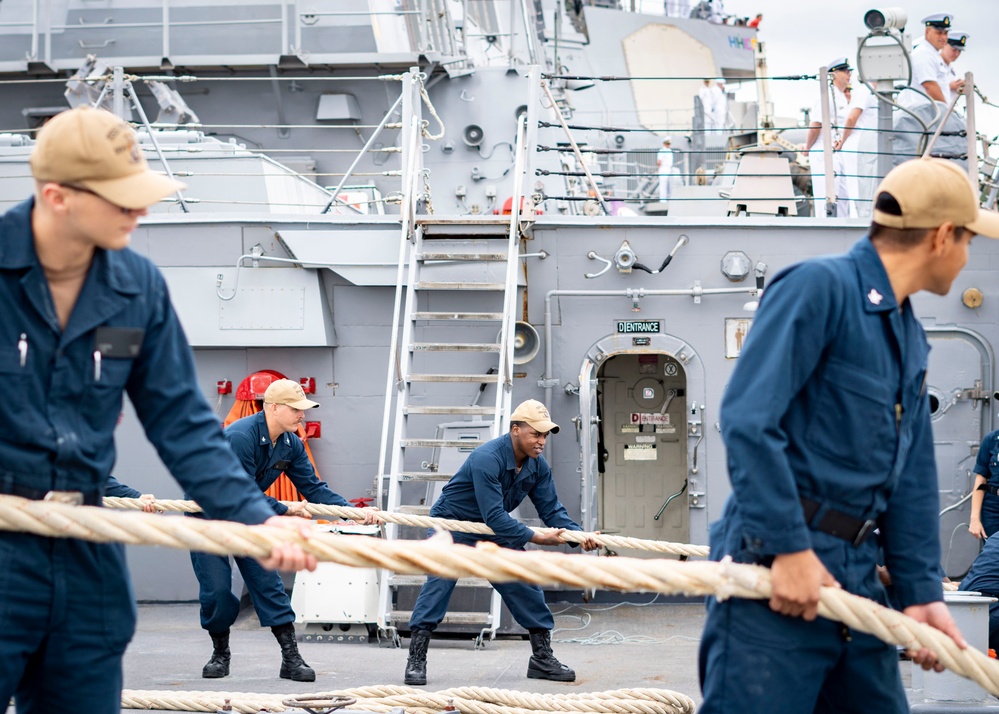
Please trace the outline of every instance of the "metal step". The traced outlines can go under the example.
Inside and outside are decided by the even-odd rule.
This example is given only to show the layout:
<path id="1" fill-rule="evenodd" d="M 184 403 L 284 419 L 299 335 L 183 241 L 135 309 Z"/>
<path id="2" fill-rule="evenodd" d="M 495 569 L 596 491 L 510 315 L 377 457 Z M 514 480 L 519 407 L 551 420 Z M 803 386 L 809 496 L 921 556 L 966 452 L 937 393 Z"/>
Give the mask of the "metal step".
<path id="1" fill-rule="evenodd" d="M 417 516 L 429 516 L 431 506 L 427 505 L 401 505 L 396 509 L 398 513 Z"/>
<path id="2" fill-rule="evenodd" d="M 445 482 L 450 480 L 454 475 L 454 473 L 436 472 L 429 471 L 407 472 L 399 472 L 399 479 L 402 481 L 417 482 L 421 481 L 426 482 L 434 481 L 435 482 Z M 474 442 L 477 444 L 483 442 Z"/>
<path id="3" fill-rule="evenodd" d="M 401 445 L 405 447 L 444 448 L 453 447 L 453 448 L 476 447 L 487 442 L 480 440 L 456 440 L 434 439 L 406 438 L 401 440 Z"/>
<path id="4" fill-rule="evenodd" d="M 425 261 L 506 261 L 507 257 L 506 253 L 465 253 L 457 252 L 455 253 L 421 253 L 417 255 L 417 259 Z"/>
<path id="5" fill-rule="evenodd" d="M 414 288 L 418 290 L 463 291 L 485 291 L 502 292 L 505 287 L 505 283 L 489 282 L 449 281 L 419 281 L 415 283 Z"/>
<path id="6" fill-rule="evenodd" d="M 438 415 L 491 416 L 494 412 L 493 407 L 467 406 L 407 406 L 404 410 L 407 414 L 414 415 L 420 414 L 429 415 Z"/>
<path id="7" fill-rule="evenodd" d="M 498 383 L 498 374 L 410 374 L 406 380 L 410 382 L 440 382 L 483 383 Z"/>
<path id="8" fill-rule="evenodd" d="M 413 343 L 411 347 L 412 351 L 417 352 L 498 352 L 500 348 L 500 344 L 496 343 Z"/>
<path id="9" fill-rule="evenodd" d="M 501 321 L 503 318 L 503 313 L 495 312 L 415 312 L 412 317 L 413 321 L 459 320 L 464 321 Z"/>
<path id="10" fill-rule="evenodd" d="M 397 574 L 390 577 L 390 584 L 394 586 L 422 586 L 426 581 L 427 575 L 399 575 Z M 492 587 L 489 581 L 484 578 L 459 578 L 456 582 L 456 587 L 481 588 L 488 587 Z"/>
<path id="11" fill-rule="evenodd" d="M 465 625 L 487 625 L 491 623 L 492 619 L 490 613 L 486 612 L 448 612 L 440 624 Z M 390 615 L 392 623 L 408 623 L 412 613 L 411 611 L 391 611 Z"/>

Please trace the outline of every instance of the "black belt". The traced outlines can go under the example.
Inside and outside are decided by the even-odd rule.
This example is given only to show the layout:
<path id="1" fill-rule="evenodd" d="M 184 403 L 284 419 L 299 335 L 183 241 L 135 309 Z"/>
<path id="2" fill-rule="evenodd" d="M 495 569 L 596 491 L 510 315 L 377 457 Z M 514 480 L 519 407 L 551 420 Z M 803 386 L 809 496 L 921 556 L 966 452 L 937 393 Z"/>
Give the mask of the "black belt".
<path id="1" fill-rule="evenodd" d="M 999 487 L 991 484 L 986 483 L 978 486 L 978 490 L 985 491 L 993 495 L 999 495 Z"/>
<path id="2" fill-rule="evenodd" d="M 864 520 L 832 508 L 827 508 L 818 523 L 811 522 L 824 504 L 802 496 L 800 500 L 805 520 L 809 527 L 847 541 L 857 547 L 867 540 L 876 527 L 876 521 L 872 519 Z"/>
<path id="3" fill-rule="evenodd" d="M 46 500 L 77 505 L 97 506 L 102 504 L 103 493 L 99 490 L 89 491 L 59 491 L 33 488 L 19 484 L 11 484 L 0 484 L 0 494 L 12 495 L 32 500 Z"/>

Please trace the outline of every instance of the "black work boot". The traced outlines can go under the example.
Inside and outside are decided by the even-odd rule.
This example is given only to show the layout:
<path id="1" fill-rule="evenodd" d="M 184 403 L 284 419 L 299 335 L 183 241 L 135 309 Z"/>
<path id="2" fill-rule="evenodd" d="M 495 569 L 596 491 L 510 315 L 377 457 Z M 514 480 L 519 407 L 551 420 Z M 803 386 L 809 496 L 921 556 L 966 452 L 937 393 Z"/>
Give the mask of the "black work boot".
<path id="1" fill-rule="evenodd" d="M 229 675 L 230 671 L 230 657 L 229 640 L 230 630 L 220 633 L 209 633 L 214 645 L 212 657 L 204 667 L 202 673 L 202 678 L 221 678 Z"/>
<path id="2" fill-rule="evenodd" d="M 575 681 L 575 672 L 570 668 L 557 660 L 551 648 L 551 631 L 545 630 L 536 633 L 532 632 L 529 636 L 533 652 L 529 662 L 527 677 L 531 678 L 565 682 Z"/>
<path id="3" fill-rule="evenodd" d="M 315 671 L 305 663 L 298 650 L 295 630 L 293 623 L 270 627 L 280 646 L 282 655 L 282 660 L 280 670 L 280 678 L 289 679 L 294 681 L 311 682 L 316 680 Z"/>
<path id="4" fill-rule="evenodd" d="M 411 635 L 408 657 L 403 682 L 407 685 L 426 685 L 427 654 L 431 635 L 429 630 L 413 629 Z"/>

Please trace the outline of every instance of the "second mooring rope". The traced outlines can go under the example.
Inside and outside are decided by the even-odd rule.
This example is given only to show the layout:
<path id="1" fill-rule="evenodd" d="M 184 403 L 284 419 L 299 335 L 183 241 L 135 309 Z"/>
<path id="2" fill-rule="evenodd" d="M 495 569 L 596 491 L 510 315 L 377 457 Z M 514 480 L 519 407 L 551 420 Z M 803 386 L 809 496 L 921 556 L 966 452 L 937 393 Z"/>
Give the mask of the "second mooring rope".
<path id="1" fill-rule="evenodd" d="M 561 537 L 563 541 L 569 543 L 581 543 L 588 537 L 594 539 L 599 545 L 613 550 L 630 549 L 662 553 L 680 556 L 705 557 L 710 553 L 707 546 L 676 543 L 655 540 L 566 530 Z M 458 520 L 384 511 L 379 511 L 378 515 L 386 522 L 409 526 L 486 535 L 494 535 L 493 531 L 485 524 Z M 357 508 L 307 503 L 305 508 L 311 515 L 319 517 L 332 517 L 360 521 L 364 519 L 366 510 Z M 160 511 L 192 513 L 201 512 L 201 508 L 196 502 L 188 500 L 157 500 L 156 505 Z M 104 505 L 109 508 L 133 510 L 141 510 L 146 502 L 139 499 L 112 497 L 104 497 Z M 535 528 L 536 532 L 545 532 L 552 529 Z"/>

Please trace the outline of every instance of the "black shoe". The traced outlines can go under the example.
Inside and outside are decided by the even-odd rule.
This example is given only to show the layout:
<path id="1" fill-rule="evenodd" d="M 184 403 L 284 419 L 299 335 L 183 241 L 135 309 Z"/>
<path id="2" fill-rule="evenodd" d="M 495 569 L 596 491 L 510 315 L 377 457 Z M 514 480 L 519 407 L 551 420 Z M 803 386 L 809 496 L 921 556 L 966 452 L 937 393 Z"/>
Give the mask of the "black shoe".
<path id="1" fill-rule="evenodd" d="M 276 626 L 271 628 L 281 648 L 282 660 L 279 674 L 281 678 L 304 682 L 313 682 L 316 678 L 315 671 L 305 663 L 298 650 L 295 630 L 292 622 L 284 625 Z"/>
<path id="2" fill-rule="evenodd" d="M 430 631 L 416 629 L 412 631 L 407 662 L 403 682 L 407 685 L 426 685 L 427 654 L 431 635 Z"/>
<path id="3" fill-rule="evenodd" d="M 202 673 L 202 678 L 221 678 L 229 675 L 230 669 L 229 629 L 223 633 L 209 633 L 213 642 L 214 647 L 212 657 L 204 667 Z"/>
<path id="4" fill-rule="evenodd" d="M 551 647 L 551 631 L 545 631 L 537 633 L 531 633 L 530 638 L 533 654 L 529 661 L 527 677 L 534 679 L 543 679 L 562 682 L 573 682 L 576 678 L 574 670 L 563 664 L 554 656 Z"/>

